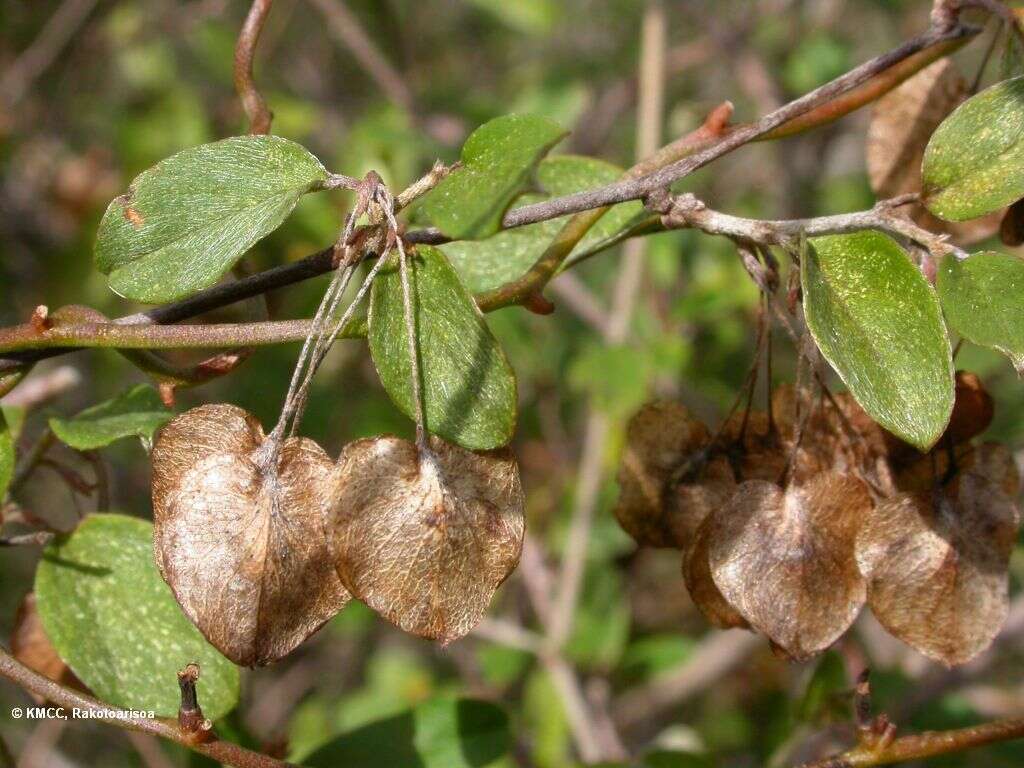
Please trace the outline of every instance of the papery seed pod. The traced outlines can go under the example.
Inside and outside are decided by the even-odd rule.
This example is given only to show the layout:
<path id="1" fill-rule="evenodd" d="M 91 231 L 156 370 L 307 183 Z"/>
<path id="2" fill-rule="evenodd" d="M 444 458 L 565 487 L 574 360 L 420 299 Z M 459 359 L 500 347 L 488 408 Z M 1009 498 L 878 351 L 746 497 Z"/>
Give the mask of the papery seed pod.
<path id="1" fill-rule="evenodd" d="M 336 574 L 326 528 L 330 507 L 328 483 L 334 464 L 314 441 L 299 437 L 285 440 L 275 461 L 266 466 L 266 440 L 261 425 L 250 413 L 229 404 L 202 405 L 176 417 L 158 433 L 152 454 L 155 558 L 161 573 L 186 614 L 210 642 L 236 664 L 250 666 L 268 664 L 287 654 L 340 610 L 350 598 Z"/>
<path id="2" fill-rule="evenodd" d="M 733 471 L 726 457 L 717 454 L 699 462 L 692 471 L 677 482 L 671 482 L 665 497 L 665 516 L 669 539 L 674 547 L 682 551 L 685 562 L 689 551 L 696 541 L 698 530 L 711 513 L 725 505 L 737 486 Z"/>
<path id="3" fill-rule="evenodd" d="M 854 560 L 854 545 L 858 528 L 873 505 L 867 485 L 853 477 L 826 472 L 803 485 L 783 489 L 770 482 L 748 481 L 740 485 L 728 504 L 707 521 L 709 566 L 714 582 L 726 600 L 751 624 L 795 659 L 805 659 L 827 648 L 848 629 L 865 601 L 865 583 Z"/>
<path id="4" fill-rule="evenodd" d="M 475 453 L 432 437 L 429 453 L 421 454 L 414 444 L 392 436 L 358 440 L 345 446 L 333 476 L 333 538 L 338 575 L 354 596 L 405 631 L 447 643 L 468 634 L 484 616 L 496 589 L 518 564 L 524 535 L 523 496 L 516 463 L 509 450 Z"/>
<path id="5" fill-rule="evenodd" d="M 903 493 L 878 506 L 857 536 L 857 562 L 868 583 L 868 604 L 886 630 L 922 653 L 951 667 L 967 662 L 989 646 L 1005 620 L 1008 609 L 1008 563 L 1021 517 L 1013 501 L 982 473 L 970 469 L 962 474 L 957 492 Z"/>
<path id="6" fill-rule="evenodd" d="M 741 412 L 735 414 L 726 421 L 716 444 L 729 459 L 734 469 L 737 481 L 759 480 L 777 483 L 785 472 L 788 464 L 789 454 L 777 426 L 768 418 L 768 414 L 762 411 L 750 411 L 746 416 Z"/>
<path id="7" fill-rule="evenodd" d="M 798 397 L 792 385 L 784 384 L 775 389 L 772 399 L 773 413 L 784 444 L 790 452 L 802 420 L 803 426 L 791 479 L 799 484 L 824 471 L 852 474 L 863 479 L 876 494 L 884 496 L 894 492 L 895 486 L 888 462 L 884 430 L 872 420 L 849 393 L 838 393 L 830 397 L 806 391 Z"/>
<path id="8" fill-rule="evenodd" d="M 737 628 L 749 628 L 749 624 L 744 618 L 725 598 L 713 580 L 709 563 L 709 541 L 711 529 L 715 524 L 713 517 L 709 517 L 698 529 L 691 546 L 684 554 L 683 563 L 683 574 L 686 585 L 693 602 L 712 626 L 722 629 Z"/>
<path id="9" fill-rule="evenodd" d="M 626 442 L 618 475 L 620 494 L 614 513 L 622 528 L 642 546 L 669 547 L 678 546 L 669 513 L 670 482 L 688 461 L 694 463 L 694 470 L 698 477 L 702 462 L 701 452 L 708 446 L 710 435 L 704 424 L 697 420 L 681 404 L 660 401 L 646 405 L 631 418 L 627 427 Z"/>

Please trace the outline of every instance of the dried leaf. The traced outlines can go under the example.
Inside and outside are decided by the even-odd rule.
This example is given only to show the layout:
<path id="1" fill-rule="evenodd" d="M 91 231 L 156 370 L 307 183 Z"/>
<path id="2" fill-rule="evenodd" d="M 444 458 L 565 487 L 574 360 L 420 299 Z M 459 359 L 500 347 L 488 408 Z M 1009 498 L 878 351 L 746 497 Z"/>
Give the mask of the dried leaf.
<path id="1" fill-rule="evenodd" d="M 962 474 L 956 496 L 943 493 L 902 494 L 880 505 L 867 520 L 857 539 L 857 564 L 868 581 L 868 603 L 886 630 L 927 656 L 950 666 L 965 663 L 988 647 L 1002 626 L 1008 611 L 1007 569 L 1019 522 L 1019 513 L 1011 499 L 981 473 L 972 470 Z"/>
<path id="2" fill-rule="evenodd" d="M 709 516 L 698 528 L 691 547 L 684 555 L 683 564 L 683 574 L 686 585 L 693 602 L 709 622 L 714 626 L 721 629 L 738 628 L 749 628 L 749 624 L 737 610 L 725 598 L 715 583 L 711 573 L 709 561 L 709 544 L 711 531 L 716 524 Z"/>
<path id="3" fill-rule="evenodd" d="M 447 643 L 465 635 L 482 619 L 495 591 L 518 563 L 524 534 L 523 497 L 516 462 L 508 450 L 474 453 L 432 437 L 430 455 L 420 456 L 415 444 L 393 437 L 381 437 L 350 442 L 339 458 L 333 480 L 334 538 L 337 572 L 352 594 L 405 631 Z"/>
<path id="4" fill-rule="evenodd" d="M 929 138 L 945 117 L 953 111 L 968 95 L 968 85 L 952 61 L 944 58 L 937 61 L 907 80 L 876 103 L 866 137 L 866 159 L 869 178 L 873 190 L 880 199 L 921 192 L 921 164 Z M 1000 214 L 996 213 L 979 219 L 961 223 L 946 222 L 934 216 L 919 202 L 899 209 L 920 226 L 937 233 L 949 233 L 958 241 L 968 244 L 990 237 L 999 227 Z"/>
<path id="5" fill-rule="evenodd" d="M 1024 244 L 1024 200 L 1018 200 L 1006 210 L 1000 223 L 999 232 L 1001 242 L 1010 247 L 1018 247 Z"/>
<path id="6" fill-rule="evenodd" d="M 37 611 L 35 593 L 29 592 L 18 605 L 10 643 L 11 652 L 16 659 L 34 671 L 63 685 L 85 691 L 85 687 L 78 679 L 59 655 L 54 647 L 47 634 Z M 43 701 L 42 697 L 32 694 L 33 698 L 39 703 Z"/>
<path id="7" fill-rule="evenodd" d="M 670 517 L 689 517 L 685 498 L 689 491 L 682 490 L 683 498 L 677 498 L 670 504 L 667 496 L 672 475 L 708 445 L 711 438 L 707 428 L 678 403 L 660 401 L 647 404 L 631 418 L 627 426 L 626 443 L 618 476 L 620 495 L 614 513 L 622 528 L 642 546 L 669 547 L 678 546 Z M 691 528 L 695 530 L 702 520 L 702 515 Z M 675 514 L 670 514 L 669 506 L 675 507 Z M 696 487 L 687 483 L 686 488 Z M 686 524 L 682 528 L 685 537 Z"/>
<path id="8" fill-rule="evenodd" d="M 285 440 L 275 467 L 263 468 L 260 449 L 265 439 L 260 423 L 246 411 L 231 405 L 203 405 L 177 417 L 160 431 L 153 452 L 154 543 L 158 567 L 187 615 L 214 646 L 239 665 L 265 665 L 287 654 L 342 608 L 350 597 L 336 576 L 326 528 L 330 507 L 328 480 L 334 465 L 320 447 L 304 437 Z"/>
<path id="9" fill-rule="evenodd" d="M 792 486 L 785 491 L 769 481 L 747 481 L 740 486 L 727 506 L 710 518 L 708 550 L 711 575 L 724 598 L 754 627 L 796 659 L 805 659 L 827 648 L 851 625 L 865 600 L 865 584 L 854 561 L 854 545 L 859 524 L 873 504 L 866 484 L 852 477 L 829 472 L 818 476 L 801 486 Z"/>

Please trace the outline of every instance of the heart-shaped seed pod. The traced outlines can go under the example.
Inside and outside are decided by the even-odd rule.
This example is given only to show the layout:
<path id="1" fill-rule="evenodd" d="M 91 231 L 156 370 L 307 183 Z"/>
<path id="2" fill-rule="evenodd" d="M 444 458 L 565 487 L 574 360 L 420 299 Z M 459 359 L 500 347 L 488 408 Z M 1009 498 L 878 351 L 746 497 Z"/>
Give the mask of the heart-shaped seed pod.
<path id="1" fill-rule="evenodd" d="M 775 484 L 757 480 L 742 483 L 727 505 L 708 519 L 708 557 L 711 574 L 725 601 L 737 610 L 747 621 L 795 659 L 805 659 L 827 648 L 847 630 L 865 601 L 865 584 L 854 559 L 855 537 L 862 520 L 873 506 L 867 486 L 860 479 L 827 472 L 800 486 L 791 486 L 784 491 Z"/>
<path id="2" fill-rule="evenodd" d="M 968 470 L 960 476 L 957 492 L 903 493 L 876 507 L 857 536 L 857 564 L 868 581 L 868 603 L 876 617 L 889 632 L 927 656 L 950 666 L 965 663 L 988 647 L 1005 621 L 1008 610 L 1008 565 L 1019 523 L 1019 512 L 1010 497 L 982 471 Z"/>
<path id="3" fill-rule="evenodd" d="M 388 436 L 358 440 L 347 445 L 338 461 L 333 481 L 333 537 L 338 575 L 353 595 L 403 630 L 446 643 L 464 636 L 482 620 L 495 591 L 519 562 L 524 534 L 524 500 L 516 462 L 507 449 L 476 454 L 435 437 L 430 439 L 430 450 L 422 453 L 410 441 Z"/>
<path id="4" fill-rule="evenodd" d="M 706 519 L 716 510 L 725 505 L 738 485 L 728 460 L 725 456 L 717 455 L 695 463 L 694 469 L 668 488 L 666 503 L 666 522 L 672 545 L 682 551 L 685 563 L 691 549 L 696 545 L 699 530 Z"/>
<path id="5" fill-rule="evenodd" d="M 267 466 L 267 444 L 261 425 L 250 413 L 229 404 L 202 405 L 176 417 L 159 432 L 152 453 L 155 557 L 160 570 L 186 614 L 212 644 L 236 664 L 250 666 L 269 664 L 287 654 L 341 609 L 350 598 L 336 574 L 327 531 L 330 504 L 328 481 L 335 465 L 317 444 L 305 438 L 285 439 L 275 460 Z"/>
<path id="6" fill-rule="evenodd" d="M 711 625 L 721 629 L 738 628 L 749 628 L 749 624 L 743 617 L 724 597 L 713 580 L 710 569 L 708 549 L 711 529 L 714 524 L 713 512 L 697 530 L 690 548 L 684 553 L 683 564 L 683 577 L 692 600 Z"/>
<path id="7" fill-rule="evenodd" d="M 673 494 L 668 487 L 676 472 L 708 445 L 711 436 L 704 424 L 697 420 L 679 403 L 659 401 L 645 405 L 630 420 L 627 427 L 626 443 L 618 476 L 620 494 L 614 513 L 620 525 L 640 546 L 669 547 L 679 546 L 673 527 L 669 508 L 674 504 L 665 497 Z"/>

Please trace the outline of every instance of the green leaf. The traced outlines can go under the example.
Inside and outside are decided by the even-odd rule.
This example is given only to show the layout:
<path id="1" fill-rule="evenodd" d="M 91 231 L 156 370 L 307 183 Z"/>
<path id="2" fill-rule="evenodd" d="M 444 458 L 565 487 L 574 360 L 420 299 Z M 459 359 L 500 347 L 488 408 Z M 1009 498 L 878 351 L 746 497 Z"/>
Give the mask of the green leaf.
<path id="1" fill-rule="evenodd" d="M 926 452 L 944 431 L 953 406 L 954 386 L 951 350 L 935 293 L 901 248 L 884 234 L 866 231 L 850 235 L 836 235 L 811 239 L 802 259 L 803 304 L 807 325 L 822 353 L 866 412 L 885 429 Z"/>
<path id="2" fill-rule="evenodd" d="M 149 385 L 141 384 L 129 389 L 112 399 L 86 409 L 69 419 L 51 418 L 48 425 L 61 441 L 78 450 L 90 450 L 106 446 L 119 439 L 136 436 L 149 441 L 157 429 L 172 418 L 173 413 L 164 406 L 157 391 Z"/>
<path id="3" fill-rule="evenodd" d="M 501 349 L 474 302 L 443 254 L 435 248 L 420 246 L 410 261 L 410 276 L 419 349 L 426 427 L 431 432 L 471 450 L 491 449 L 507 444 L 515 429 L 517 397 L 515 377 Z M 369 315 L 369 347 L 381 381 L 395 404 L 411 418 L 415 412 L 398 260 L 381 270 L 372 287 Z"/>
<path id="4" fill-rule="evenodd" d="M 937 288 L 948 322 L 955 331 L 971 342 L 998 350 L 1008 356 L 1019 373 L 1024 374 L 1024 260 L 1016 256 L 995 252 L 979 252 L 962 261 L 950 255 L 942 261 L 937 277 Z"/>
<path id="5" fill-rule="evenodd" d="M 537 163 L 567 133 L 547 118 L 530 115 L 507 115 L 490 121 L 473 132 L 463 146 L 461 157 L 463 167 L 448 176 L 424 198 L 423 205 L 428 219 L 446 235 L 454 239 L 483 239 L 498 231 L 505 212 L 516 197 L 524 190 Z"/>
<path id="6" fill-rule="evenodd" d="M 116 514 L 97 514 L 87 517 L 72 534 L 60 536 L 44 550 L 35 578 L 36 605 L 46 632 L 61 658 L 101 700 L 122 707 L 153 711 L 159 716 L 175 716 L 180 702 L 176 673 L 188 663 L 197 661 L 202 669 L 197 691 L 205 716 L 217 720 L 237 705 L 239 691 L 239 670 L 210 646 L 182 612 L 159 574 L 153 559 L 152 526 L 148 521 Z"/>
<path id="7" fill-rule="evenodd" d="M 95 249 L 96 268 L 108 276 L 111 289 L 127 298 L 152 303 L 176 300 L 214 284 L 256 242 L 278 227 L 305 193 L 319 188 L 328 175 L 318 160 L 298 144 L 276 136 L 242 136 L 184 149 L 137 176 L 126 194 L 112 200 L 100 222 Z"/>
<path id="8" fill-rule="evenodd" d="M 5 410 L 0 407 L 0 502 L 3 501 L 14 472 L 15 462 L 15 437 L 12 429 L 6 418 Z"/>
<path id="9" fill-rule="evenodd" d="M 418 768 L 480 768 L 494 764 L 509 752 L 510 740 L 507 716 L 499 707 L 487 702 L 461 698 L 435 697 L 402 714 L 373 722 L 342 735 L 317 750 L 301 762 L 310 768 L 345 766 L 414 766 Z"/>
<path id="10" fill-rule="evenodd" d="M 944 120 L 933 134 L 924 154 L 922 169 L 924 202 L 931 212 L 947 220 L 958 221 L 975 218 L 1000 209 L 1024 197 L 1024 76 L 993 85 L 966 101 Z"/>
<path id="11" fill-rule="evenodd" d="M 441 246 L 469 289 L 475 293 L 495 288 L 522 275 L 536 260 L 570 217 L 561 218 L 499 232 L 483 241 L 458 241 Z M 540 185 L 547 194 L 528 194 L 519 198 L 516 207 L 603 186 L 621 178 L 623 171 L 617 166 L 595 158 L 566 155 L 541 160 L 536 174 Z M 624 229 L 643 209 L 641 202 L 633 201 L 614 206 L 597 222 L 571 252 L 569 259 L 585 252 Z"/>

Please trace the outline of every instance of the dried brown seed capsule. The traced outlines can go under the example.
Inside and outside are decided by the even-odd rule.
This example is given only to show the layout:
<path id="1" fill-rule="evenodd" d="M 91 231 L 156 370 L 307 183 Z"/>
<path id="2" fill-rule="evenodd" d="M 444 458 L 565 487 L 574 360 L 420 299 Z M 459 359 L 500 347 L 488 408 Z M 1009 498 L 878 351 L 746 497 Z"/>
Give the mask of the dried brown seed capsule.
<path id="1" fill-rule="evenodd" d="M 886 495 L 894 491 L 894 483 L 888 462 L 884 430 L 872 420 L 849 393 L 840 393 L 830 397 L 805 391 L 798 397 L 794 386 L 786 384 L 778 387 L 772 397 L 773 413 L 785 446 L 791 451 L 801 419 L 804 423 L 792 479 L 799 484 L 822 472 L 829 471 L 855 475 L 865 480 L 877 494 Z"/>
<path id="2" fill-rule="evenodd" d="M 708 520 L 708 548 L 711 576 L 725 599 L 754 627 L 796 659 L 805 659 L 825 649 L 843 634 L 856 617 L 865 600 L 865 583 L 853 558 L 856 533 L 872 503 L 866 484 L 852 477 L 829 472 L 785 491 L 772 483 L 754 480 L 742 483 L 728 504 Z"/>
<path id="3" fill-rule="evenodd" d="M 683 577 L 692 600 L 711 625 L 721 629 L 738 628 L 749 628 L 749 624 L 737 610 L 724 597 L 713 580 L 710 569 L 708 548 L 710 531 L 714 523 L 710 516 L 699 528 L 688 551 L 684 553 L 683 564 Z"/>
<path id="4" fill-rule="evenodd" d="M 157 565 L 185 612 L 210 642 L 236 664 L 249 666 L 268 664 L 287 654 L 341 609 L 350 598 L 337 576 L 327 535 L 330 504 L 328 481 L 335 465 L 317 444 L 305 438 L 287 438 L 272 466 L 266 466 L 266 440 L 261 425 L 250 413 L 229 404 L 202 405 L 176 417 L 159 432 L 153 451 L 154 545 Z"/>
<path id="5" fill-rule="evenodd" d="M 669 547 L 678 546 L 668 511 L 667 497 L 672 494 L 668 487 L 674 475 L 689 460 L 697 459 L 710 440 L 710 435 L 704 424 L 692 417 L 685 407 L 677 403 L 661 401 L 647 404 L 631 418 L 627 428 L 626 443 L 618 476 L 620 494 L 614 513 L 622 528 L 642 546 Z"/>
<path id="6" fill-rule="evenodd" d="M 358 440 L 345 447 L 333 477 L 333 536 L 338 574 L 352 594 L 405 631 L 447 643 L 465 635 L 481 621 L 497 588 L 518 564 L 524 535 L 524 499 L 515 460 L 507 449 L 477 454 L 431 437 L 430 453 L 421 456 L 415 445 L 394 436 Z"/>
<path id="7" fill-rule="evenodd" d="M 957 493 L 904 493 L 878 506 L 857 537 L 857 563 L 868 582 L 868 604 L 886 630 L 922 653 L 949 666 L 965 663 L 988 647 L 1004 622 L 1008 611 L 1007 569 L 1019 522 L 1019 513 L 1013 501 L 980 472 L 969 470 L 962 475 Z"/>

